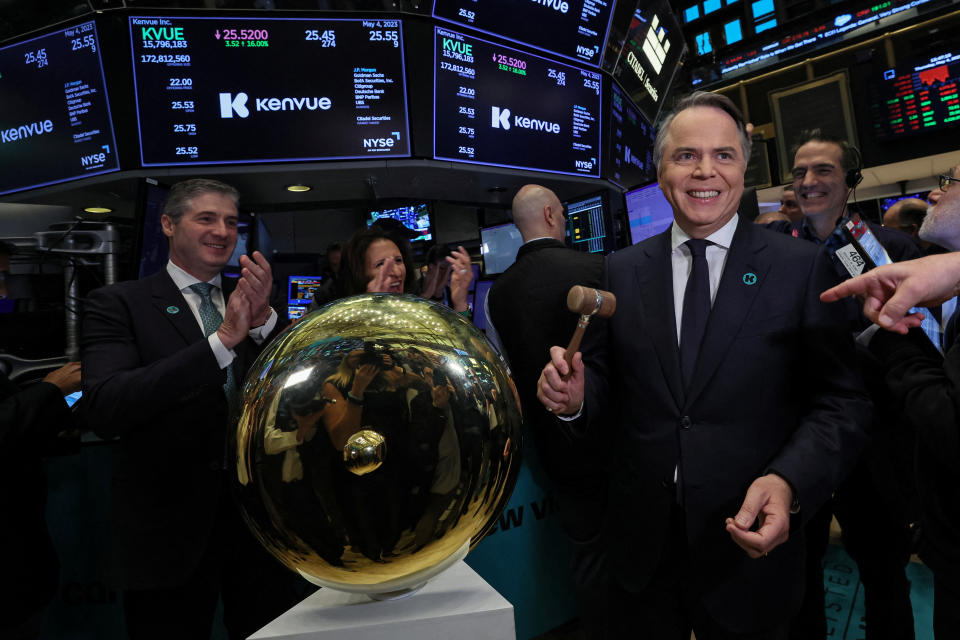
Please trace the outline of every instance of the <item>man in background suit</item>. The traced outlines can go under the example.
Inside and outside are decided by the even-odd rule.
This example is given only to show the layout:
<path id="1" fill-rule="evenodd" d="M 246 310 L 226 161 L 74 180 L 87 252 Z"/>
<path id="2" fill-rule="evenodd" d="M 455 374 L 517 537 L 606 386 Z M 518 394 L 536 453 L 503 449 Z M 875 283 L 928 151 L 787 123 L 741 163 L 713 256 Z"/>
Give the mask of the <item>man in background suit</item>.
<path id="1" fill-rule="evenodd" d="M 577 317 L 566 308 L 566 296 L 573 285 L 599 287 L 604 263 L 600 255 L 574 251 L 564 246 L 566 223 L 562 205 L 555 194 L 542 186 L 530 184 L 520 189 L 512 203 L 513 220 L 524 241 L 513 264 L 495 281 L 487 297 L 488 337 L 495 334 L 510 365 L 520 396 L 525 422 L 533 439 L 538 460 L 548 477 L 558 504 L 562 527 L 569 539 L 571 566 L 583 635 L 590 638 L 603 638 L 605 594 L 605 572 L 600 534 L 606 505 L 606 481 L 591 452 L 575 447 L 569 440 L 558 438 L 553 419 L 536 399 L 536 383 L 551 346 L 568 341 L 576 327 Z"/>
<path id="2" fill-rule="evenodd" d="M 750 143 L 741 114 L 728 98 L 699 91 L 682 100 L 658 131 L 654 152 L 661 189 L 674 208 L 674 224 L 666 232 L 607 257 L 603 286 L 618 296 L 617 314 L 587 331 L 583 358 L 577 353 L 570 367 L 556 345 L 540 378 L 538 395 L 546 408 L 569 419 L 561 423 L 572 436 L 605 443 L 609 450 L 610 488 L 606 547 L 620 555 L 610 558 L 611 637 L 625 637 L 639 628 L 657 638 L 688 638 L 691 628 L 703 638 L 785 638 L 802 594 L 804 543 L 800 521 L 827 499 L 859 452 L 871 407 L 853 368 L 853 345 L 839 310 L 819 303 L 820 286 L 837 281 L 828 258 L 811 245 L 751 224 L 737 215 Z"/>
<path id="3" fill-rule="evenodd" d="M 879 267 L 823 293 L 822 299 L 833 301 L 855 294 L 865 297 L 863 311 L 871 320 L 891 331 L 864 332 L 863 340 L 880 362 L 893 401 L 902 406 L 910 426 L 916 430 L 915 464 L 921 511 L 920 556 L 934 573 L 934 632 L 938 639 L 955 637 L 960 626 L 960 346 L 956 341 L 956 316 L 948 326 L 942 354 L 920 329 L 921 313 L 910 313 L 914 307 L 937 305 L 955 297 L 960 289 L 960 189 L 955 177 L 941 176 L 940 197 L 928 213 L 920 229 L 920 238 L 946 248 L 950 253 Z M 952 173 L 958 176 L 959 164 Z"/>
<path id="4" fill-rule="evenodd" d="M 118 437 L 110 507 L 108 579 L 123 591 L 126 627 L 131 638 L 208 638 L 218 597 L 223 599 L 224 619 L 231 638 L 245 638 L 296 602 L 290 575 L 257 544 L 242 521 L 230 494 L 226 447 L 229 425 L 229 401 L 252 359 L 277 326 L 277 315 L 268 304 L 271 282 L 270 266 L 259 252 L 241 258 L 242 275 L 234 287 L 220 275 L 237 242 L 238 194 L 231 186 L 211 180 L 188 180 L 172 186 L 160 222 L 169 242 L 170 259 L 165 269 L 142 280 L 118 283 L 92 292 L 86 303 L 82 328 L 81 355 L 84 371 L 84 419 L 100 437 Z"/>

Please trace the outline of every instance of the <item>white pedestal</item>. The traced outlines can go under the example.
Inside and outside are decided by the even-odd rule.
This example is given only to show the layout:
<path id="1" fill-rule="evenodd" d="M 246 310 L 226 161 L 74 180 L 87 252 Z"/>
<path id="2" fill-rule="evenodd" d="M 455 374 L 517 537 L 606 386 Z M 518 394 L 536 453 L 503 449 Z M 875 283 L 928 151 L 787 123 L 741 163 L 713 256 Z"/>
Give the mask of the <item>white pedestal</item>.
<path id="1" fill-rule="evenodd" d="M 249 640 L 327 640 L 348 637 L 352 640 L 442 640 L 461 638 L 473 640 L 515 640 L 513 606 L 462 561 L 429 581 L 422 589 L 407 597 L 385 601 L 373 601 L 367 595 L 345 593 L 326 588 L 321 589 L 252 635 Z"/>

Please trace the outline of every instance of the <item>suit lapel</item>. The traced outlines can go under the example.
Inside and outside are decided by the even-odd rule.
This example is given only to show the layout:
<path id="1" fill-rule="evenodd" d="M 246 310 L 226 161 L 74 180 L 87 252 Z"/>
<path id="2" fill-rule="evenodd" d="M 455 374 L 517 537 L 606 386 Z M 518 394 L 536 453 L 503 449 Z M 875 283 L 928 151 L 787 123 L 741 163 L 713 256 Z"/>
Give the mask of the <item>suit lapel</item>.
<path id="1" fill-rule="evenodd" d="M 674 301 L 673 296 L 673 278 L 670 242 L 670 227 L 667 231 L 656 236 L 644 246 L 644 254 L 635 271 L 638 282 L 645 320 L 644 329 L 648 333 L 658 357 L 665 380 L 678 407 L 683 407 L 683 391 L 680 369 Z"/>
<path id="2" fill-rule="evenodd" d="M 188 345 L 203 338 L 203 332 L 196 320 L 185 299 L 168 274 L 165 269 L 153 276 L 152 287 L 152 298 L 153 304 L 159 314 L 167 319 L 177 330 Z"/>
<path id="3" fill-rule="evenodd" d="M 748 316 L 770 266 L 769 257 L 764 254 L 766 243 L 749 220 L 741 217 L 731 245 L 699 354 L 695 372 L 687 394 L 686 405 L 690 406 L 697 398 L 721 364 L 741 326 Z"/>

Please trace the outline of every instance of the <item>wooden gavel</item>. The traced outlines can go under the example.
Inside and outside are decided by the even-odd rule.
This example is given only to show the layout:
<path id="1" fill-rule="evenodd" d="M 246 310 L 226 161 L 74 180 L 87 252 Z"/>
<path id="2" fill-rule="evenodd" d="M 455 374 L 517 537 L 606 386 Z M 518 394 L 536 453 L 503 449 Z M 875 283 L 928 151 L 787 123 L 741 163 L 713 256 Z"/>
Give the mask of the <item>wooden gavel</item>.
<path id="1" fill-rule="evenodd" d="M 612 292 L 575 285 L 570 290 L 567 297 L 567 305 L 569 310 L 580 315 L 577 325 L 570 342 L 564 354 L 564 358 L 569 367 L 568 378 L 572 371 L 572 360 L 574 355 L 579 349 L 582 338 L 591 318 L 596 315 L 602 318 L 609 318 L 614 314 L 616 307 L 616 298 Z"/>

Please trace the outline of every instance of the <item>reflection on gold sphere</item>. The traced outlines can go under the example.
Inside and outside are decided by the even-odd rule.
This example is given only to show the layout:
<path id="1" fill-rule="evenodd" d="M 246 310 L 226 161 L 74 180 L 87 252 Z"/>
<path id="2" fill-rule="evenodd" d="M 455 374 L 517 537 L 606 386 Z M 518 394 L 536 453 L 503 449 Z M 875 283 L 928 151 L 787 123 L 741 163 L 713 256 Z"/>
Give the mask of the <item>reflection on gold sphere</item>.
<path id="1" fill-rule="evenodd" d="M 374 471 L 382 465 L 386 454 L 385 438 L 374 430 L 365 429 L 354 434 L 348 438 L 343 450 L 344 463 L 348 470 L 356 475 L 361 476 Z"/>
<path id="2" fill-rule="evenodd" d="M 312 582 L 347 591 L 379 594 L 413 588 L 459 559 L 482 538 L 507 502 L 519 468 L 521 417 L 516 392 L 500 358 L 475 327 L 445 307 L 411 296 L 365 294 L 336 302 L 310 314 L 267 346 L 251 369 L 242 388 L 235 446 L 238 494 L 244 516 L 257 538 L 282 562 Z"/>

